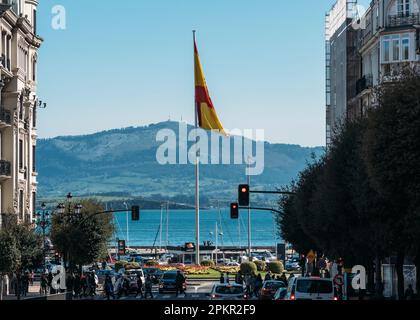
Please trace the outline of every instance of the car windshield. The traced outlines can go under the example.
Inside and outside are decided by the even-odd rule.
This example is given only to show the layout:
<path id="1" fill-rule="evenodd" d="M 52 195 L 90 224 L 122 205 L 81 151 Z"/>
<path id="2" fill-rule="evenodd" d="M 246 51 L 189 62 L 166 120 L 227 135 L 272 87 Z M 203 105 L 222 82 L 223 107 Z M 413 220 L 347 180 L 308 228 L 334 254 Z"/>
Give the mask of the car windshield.
<path id="1" fill-rule="evenodd" d="M 218 294 L 235 295 L 239 295 L 243 293 L 243 288 L 239 286 L 218 286 L 217 288 L 216 286 L 215 293 Z"/>
<path id="2" fill-rule="evenodd" d="M 307 293 L 311 293 L 328 294 L 333 292 L 333 288 L 332 283 L 331 281 L 315 280 L 311 280 L 307 279 L 309 280 L 298 280 L 297 285 L 297 290 L 298 292 Z"/>
<path id="3" fill-rule="evenodd" d="M 177 274 L 175 273 L 166 273 L 163 275 L 163 279 L 175 279 Z"/>
<path id="4" fill-rule="evenodd" d="M 264 286 L 264 288 L 269 289 L 277 289 L 283 287 L 285 287 L 285 284 L 284 283 L 280 281 L 275 281 L 277 282 L 266 282 Z"/>

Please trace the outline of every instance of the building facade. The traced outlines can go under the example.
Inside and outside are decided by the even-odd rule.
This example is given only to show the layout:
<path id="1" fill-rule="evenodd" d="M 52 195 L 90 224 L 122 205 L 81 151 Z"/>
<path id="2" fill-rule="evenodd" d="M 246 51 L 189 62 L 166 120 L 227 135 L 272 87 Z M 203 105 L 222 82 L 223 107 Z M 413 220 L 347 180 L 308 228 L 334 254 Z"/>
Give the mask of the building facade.
<path id="1" fill-rule="evenodd" d="M 332 137 L 337 126 L 346 119 L 348 101 L 353 95 L 350 89 L 358 78 L 360 66 L 360 61 L 357 54 L 357 39 L 358 33 L 354 28 L 350 27 L 352 23 L 357 3 L 357 0 L 338 0 L 336 3 L 326 15 L 326 129 L 327 145 L 329 145 Z"/>
<path id="2" fill-rule="evenodd" d="M 0 5 L 0 32 L 1 36 L 0 47 L 1 56 L 0 61 L 0 193 L 0 206 L 1 214 L 13 214 L 17 216 L 19 222 L 32 222 L 36 204 L 37 181 L 36 162 L 36 113 L 39 102 L 36 94 L 37 88 L 37 64 L 38 56 L 37 52 L 42 43 L 42 39 L 37 34 L 37 0 L 1 0 Z"/>
<path id="3" fill-rule="evenodd" d="M 348 32 L 355 32 L 356 49 L 354 58 L 360 61 L 355 65 L 360 68 L 355 73 L 356 77 L 346 83 L 348 97 L 344 100 L 338 100 L 335 108 L 342 118 L 353 119 L 365 115 L 368 109 L 375 106 L 376 101 L 373 92 L 376 86 L 382 85 L 398 80 L 403 70 L 407 68 L 420 70 L 420 0 L 373 0 L 364 15 L 360 17 L 356 28 L 350 23 L 346 28 L 354 30 Z M 346 65 L 342 69 L 351 69 L 350 65 L 355 62 L 338 55 L 332 57 L 332 53 L 330 60 L 339 60 L 335 64 Z M 337 83 L 333 77 L 331 81 L 326 83 L 327 91 L 327 120 L 329 112 L 329 99 L 333 99 L 334 92 L 328 97 L 328 88 L 340 87 L 342 83 Z M 330 125 L 334 126 L 337 117 L 331 120 Z M 326 57 L 330 56 L 327 49 Z M 327 144 L 331 141 L 327 139 Z"/>

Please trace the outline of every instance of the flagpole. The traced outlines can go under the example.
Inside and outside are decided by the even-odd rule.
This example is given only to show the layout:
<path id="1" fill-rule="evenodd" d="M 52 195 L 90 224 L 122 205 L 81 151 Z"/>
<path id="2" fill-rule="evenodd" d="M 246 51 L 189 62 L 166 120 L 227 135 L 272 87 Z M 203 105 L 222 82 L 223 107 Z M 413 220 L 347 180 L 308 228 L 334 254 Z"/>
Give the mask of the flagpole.
<path id="1" fill-rule="evenodd" d="M 200 203 L 199 194 L 200 196 L 199 187 L 199 156 L 197 152 L 198 150 L 198 134 L 196 140 L 196 156 L 195 179 L 195 207 L 196 241 L 196 265 L 200 265 L 200 207 Z M 194 54 L 194 79 L 197 66 L 196 65 L 196 55 L 195 51 L 196 37 L 196 32 L 197 31 L 193 30 Z M 197 110 L 196 99 L 194 99 L 194 105 L 195 125 L 195 129 L 198 130 L 198 117 Z M 194 81 L 194 88 L 196 84 Z"/>

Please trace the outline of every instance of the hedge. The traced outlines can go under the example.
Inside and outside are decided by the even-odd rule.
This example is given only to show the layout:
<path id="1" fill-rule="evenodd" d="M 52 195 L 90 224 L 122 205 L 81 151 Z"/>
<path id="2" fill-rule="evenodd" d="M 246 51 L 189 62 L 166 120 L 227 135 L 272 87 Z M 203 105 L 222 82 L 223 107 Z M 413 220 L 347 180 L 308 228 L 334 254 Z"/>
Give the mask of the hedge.
<path id="1" fill-rule="evenodd" d="M 273 273 L 276 274 L 282 274 L 284 271 L 284 267 L 282 262 L 280 261 L 272 261 L 267 264 L 267 269 Z"/>
<path id="2" fill-rule="evenodd" d="M 240 270 L 242 275 L 252 274 L 256 274 L 257 272 L 257 265 L 253 262 L 243 262 L 240 266 Z"/>

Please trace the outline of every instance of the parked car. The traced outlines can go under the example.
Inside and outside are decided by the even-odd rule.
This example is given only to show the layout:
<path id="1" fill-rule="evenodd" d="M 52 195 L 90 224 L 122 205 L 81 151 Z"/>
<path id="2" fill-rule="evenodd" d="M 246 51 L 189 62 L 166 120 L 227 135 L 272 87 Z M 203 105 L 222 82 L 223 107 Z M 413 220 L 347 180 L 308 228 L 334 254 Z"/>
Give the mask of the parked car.
<path id="1" fill-rule="evenodd" d="M 272 300 L 279 288 L 287 288 L 286 284 L 282 281 L 279 281 L 271 280 L 269 281 L 265 281 L 261 290 L 260 295 L 260 300 Z"/>
<path id="2" fill-rule="evenodd" d="M 160 279 L 159 284 L 159 293 L 170 292 L 175 292 L 177 288 L 176 287 L 176 283 L 177 271 L 169 271 L 164 273 Z M 184 290 L 188 289 L 187 288 L 186 282 L 184 282 L 183 285 Z"/>
<path id="3" fill-rule="evenodd" d="M 244 289 L 242 285 L 235 284 L 229 285 L 231 284 L 218 284 L 214 285 L 210 294 L 210 300 L 243 300 L 248 298 L 244 291 Z"/>
<path id="4" fill-rule="evenodd" d="M 299 262 L 287 261 L 285 265 L 285 269 L 288 271 L 297 271 L 301 269 L 300 264 L 299 266 Z"/>
<path id="5" fill-rule="evenodd" d="M 224 265 L 231 267 L 239 267 L 240 265 L 238 262 L 232 261 L 227 263 Z"/>
<path id="6" fill-rule="evenodd" d="M 295 277 L 290 280 L 285 300 L 339 300 L 336 296 L 332 279 L 326 279 L 315 277 L 307 278 L 309 277 Z"/>

